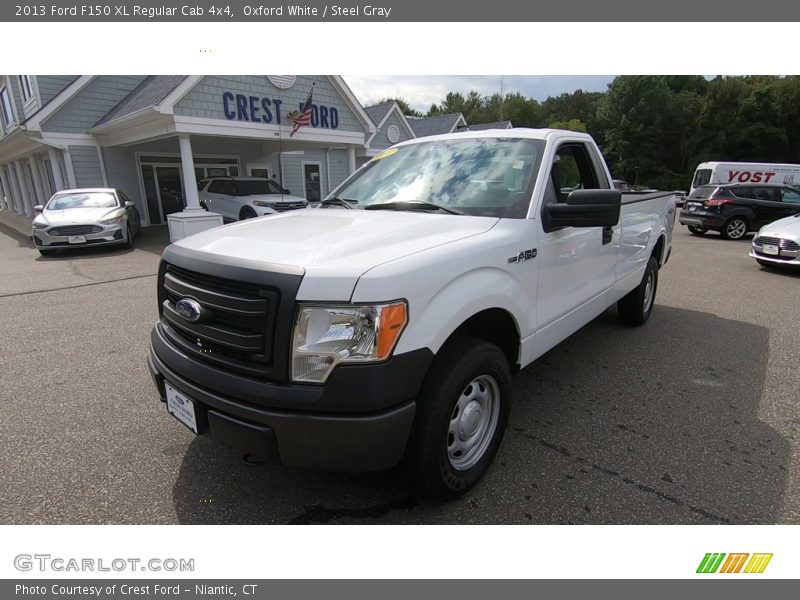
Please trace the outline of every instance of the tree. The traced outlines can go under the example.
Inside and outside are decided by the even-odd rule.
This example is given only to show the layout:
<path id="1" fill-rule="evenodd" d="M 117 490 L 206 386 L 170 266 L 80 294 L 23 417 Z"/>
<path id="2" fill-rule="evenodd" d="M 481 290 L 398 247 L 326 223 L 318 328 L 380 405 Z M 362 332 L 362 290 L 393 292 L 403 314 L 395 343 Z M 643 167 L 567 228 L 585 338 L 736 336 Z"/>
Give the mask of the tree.
<path id="1" fill-rule="evenodd" d="M 403 113 L 403 114 L 407 116 L 418 117 L 422 117 L 423 113 L 419 111 L 412 108 L 409 104 L 404 98 L 396 97 L 388 97 L 380 100 L 377 104 L 381 104 L 389 102 L 395 102 Z"/>
<path id="2" fill-rule="evenodd" d="M 572 119 L 568 121 L 560 122 L 556 121 L 549 124 L 548 127 L 554 129 L 560 129 L 572 131 L 583 132 L 587 132 L 587 128 L 585 124 L 578 119 Z"/>

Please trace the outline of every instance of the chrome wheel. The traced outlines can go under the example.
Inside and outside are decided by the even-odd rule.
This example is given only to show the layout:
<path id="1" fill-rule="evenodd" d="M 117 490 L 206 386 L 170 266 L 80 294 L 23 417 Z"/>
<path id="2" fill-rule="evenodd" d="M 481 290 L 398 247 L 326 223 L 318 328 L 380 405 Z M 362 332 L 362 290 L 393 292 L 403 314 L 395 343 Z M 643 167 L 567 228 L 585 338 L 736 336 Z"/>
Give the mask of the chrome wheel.
<path id="1" fill-rule="evenodd" d="M 741 219 L 732 219 L 727 225 L 726 228 L 726 232 L 727 236 L 731 239 L 739 239 L 745 235 L 747 231 L 747 224 Z"/>
<path id="2" fill-rule="evenodd" d="M 654 282 L 655 277 L 653 272 L 649 270 L 645 284 L 643 307 L 643 315 L 647 315 L 651 308 L 653 302 L 654 296 L 655 287 Z"/>
<path id="3" fill-rule="evenodd" d="M 500 390 L 497 381 L 490 375 L 481 375 L 468 384 L 462 392 L 457 401 L 450 419 L 447 436 L 447 451 L 450 464 L 455 470 L 462 471 L 468 470 L 478 463 L 484 455 L 491 442 L 496 430 L 500 411 Z"/>

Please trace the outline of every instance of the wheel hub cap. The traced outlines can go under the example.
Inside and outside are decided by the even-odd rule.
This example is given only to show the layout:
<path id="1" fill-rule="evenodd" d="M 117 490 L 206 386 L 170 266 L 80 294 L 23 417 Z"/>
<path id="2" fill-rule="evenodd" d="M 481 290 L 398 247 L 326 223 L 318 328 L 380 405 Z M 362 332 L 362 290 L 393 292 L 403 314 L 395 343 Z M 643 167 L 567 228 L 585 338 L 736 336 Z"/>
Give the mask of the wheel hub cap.
<path id="1" fill-rule="evenodd" d="M 462 413 L 459 426 L 459 435 L 460 439 L 465 440 L 474 435 L 477 431 L 481 422 L 481 409 L 480 404 L 476 401 L 471 401 L 465 408 Z"/>
<path id="2" fill-rule="evenodd" d="M 500 404 L 500 389 L 495 379 L 488 375 L 481 375 L 468 384 L 457 400 L 450 419 L 447 436 L 447 451 L 449 461 L 453 468 L 460 471 L 468 470 L 480 461 L 493 439 L 499 418 Z"/>

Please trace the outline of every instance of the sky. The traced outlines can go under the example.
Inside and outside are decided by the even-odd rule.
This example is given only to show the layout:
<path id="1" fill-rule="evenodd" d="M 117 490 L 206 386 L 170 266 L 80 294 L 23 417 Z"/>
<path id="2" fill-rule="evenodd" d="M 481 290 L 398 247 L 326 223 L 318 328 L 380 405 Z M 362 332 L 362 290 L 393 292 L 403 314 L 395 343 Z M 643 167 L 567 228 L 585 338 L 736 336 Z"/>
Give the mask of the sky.
<path id="1" fill-rule="evenodd" d="M 387 97 L 401 97 L 408 101 L 411 107 L 425 113 L 432 104 L 439 104 L 449 91 L 460 92 L 465 95 L 472 90 L 476 90 L 482 95 L 491 95 L 500 91 L 501 83 L 501 75 L 477 76 L 456 75 L 436 76 L 427 75 L 423 76 L 384 76 L 344 75 L 344 78 L 363 106 L 370 106 Z M 527 97 L 542 101 L 549 97 L 581 89 L 585 91 L 606 91 L 614 76 L 593 75 L 579 76 L 508 76 L 502 76 L 503 88 L 506 93 L 518 92 Z"/>

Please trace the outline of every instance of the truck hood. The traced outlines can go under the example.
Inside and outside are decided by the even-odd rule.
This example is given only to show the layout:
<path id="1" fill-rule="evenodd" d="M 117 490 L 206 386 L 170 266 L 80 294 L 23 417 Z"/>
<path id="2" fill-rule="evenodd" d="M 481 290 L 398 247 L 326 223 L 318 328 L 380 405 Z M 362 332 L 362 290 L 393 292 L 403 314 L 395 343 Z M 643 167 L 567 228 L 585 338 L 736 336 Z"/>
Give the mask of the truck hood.
<path id="1" fill-rule="evenodd" d="M 498 222 L 498 218 L 394 211 L 367 211 L 359 209 L 307 209 L 251 219 L 211 229 L 175 242 L 176 247 L 205 254 L 205 260 L 214 260 L 214 256 L 224 257 L 229 265 L 232 259 L 256 268 L 260 262 L 265 270 L 270 270 L 270 265 L 303 269 L 306 274 L 304 282 L 315 289 L 314 296 L 325 293 L 317 299 L 339 300 L 344 296 L 348 299 L 357 280 L 362 274 L 375 266 L 487 231 Z"/>

